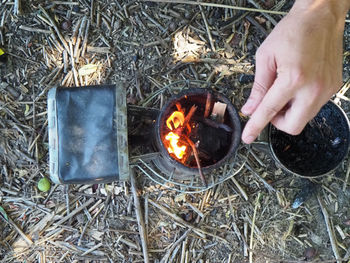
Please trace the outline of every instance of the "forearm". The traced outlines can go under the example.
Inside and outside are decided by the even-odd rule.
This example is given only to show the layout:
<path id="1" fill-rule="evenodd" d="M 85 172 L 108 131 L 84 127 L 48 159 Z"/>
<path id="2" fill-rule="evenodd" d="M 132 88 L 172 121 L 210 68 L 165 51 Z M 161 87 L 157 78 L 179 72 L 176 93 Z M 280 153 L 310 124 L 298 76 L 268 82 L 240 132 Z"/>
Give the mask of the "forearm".
<path id="1" fill-rule="evenodd" d="M 308 10 L 310 11 L 315 10 L 319 11 L 321 10 L 324 12 L 330 12 L 336 16 L 341 19 L 345 19 L 346 15 L 348 12 L 350 8 L 350 0 L 296 0 L 293 9 L 299 9 Z"/>

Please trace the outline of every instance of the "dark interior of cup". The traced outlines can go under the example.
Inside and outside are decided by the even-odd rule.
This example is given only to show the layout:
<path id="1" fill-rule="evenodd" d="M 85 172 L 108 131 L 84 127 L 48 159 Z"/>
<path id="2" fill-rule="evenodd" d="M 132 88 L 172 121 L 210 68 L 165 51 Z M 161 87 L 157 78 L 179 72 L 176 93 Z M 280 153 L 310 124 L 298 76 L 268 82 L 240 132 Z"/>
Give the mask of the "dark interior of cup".
<path id="1" fill-rule="evenodd" d="M 302 133 L 296 136 L 292 136 L 277 129 L 271 125 L 269 131 L 270 148 L 274 157 L 288 170 L 299 175 L 309 177 L 313 177 L 325 174 L 335 169 L 347 154 L 349 146 L 349 122 L 344 112 L 336 105 L 332 101 L 325 104 L 316 117 L 307 124 Z"/>

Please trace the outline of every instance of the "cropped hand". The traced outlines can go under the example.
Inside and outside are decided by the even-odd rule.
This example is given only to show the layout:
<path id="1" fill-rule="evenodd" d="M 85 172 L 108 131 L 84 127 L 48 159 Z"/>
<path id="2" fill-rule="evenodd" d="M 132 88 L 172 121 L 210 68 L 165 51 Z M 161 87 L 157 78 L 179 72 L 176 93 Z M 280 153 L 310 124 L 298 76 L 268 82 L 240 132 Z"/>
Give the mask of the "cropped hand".
<path id="1" fill-rule="evenodd" d="M 265 126 L 270 122 L 277 128 L 292 135 L 298 135 L 307 123 L 317 114 L 320 109 L 341 86 L 342 82 L 342 54 L 343 50 L 342 43 L 346 13 L 350 6 L 349 0 L 297 0 L 288 15 L 281 20 L 259 48 L 256 54 L 256 70 L 254 84 L 249 98 L 241 110 L 245 115 L 252 115 L 247 123 L 242 134 L 242 140 L 248 144 L 254 141 Z"/>

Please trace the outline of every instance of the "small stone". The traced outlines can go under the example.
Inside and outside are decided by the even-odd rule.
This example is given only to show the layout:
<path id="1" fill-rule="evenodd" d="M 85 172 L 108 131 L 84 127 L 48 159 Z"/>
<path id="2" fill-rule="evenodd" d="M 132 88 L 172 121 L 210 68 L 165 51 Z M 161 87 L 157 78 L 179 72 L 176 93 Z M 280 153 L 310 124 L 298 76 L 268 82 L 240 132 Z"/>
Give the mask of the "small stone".
<path id="1" fill-rule="evenodd" d="M 255 48 L 253 43 L 249 42 L 247 45 L 247 50 L 250 51 L 254 51 Z"/>
<path id="2" fill-rule="evenodd" d="M 84 214 L 79 214 L 76 216 L 76 220 L 77 218 L 78 223 L 83 224 L 85 223 L 85 218 Z"/>
<path id="3" fill-rule="evenodd" d="M 43 192 L 46 192 L 50 190 L 51 186 L 51 184 L 48 178 L 44 177 L 45 178 L 40 179 L 38 183 L 38 189 Z"/>
<path id="4" fill-rule="evenodd" d="M 74 7 L 72 9 L 73 12 L 79 13 L 80 11 L 80 7 L 78 5 L 74 5 Z"/>
<path id="5" fill-rule="evenodd" d="M 175 22 L 171 22 L 169 25 L 169 30 L 172 32 L 176 30 L 176 23 Z"/>
<path id="6" fill-rule="evenodd" d="M 317 250 L 315 248 L 311 247 L 307 248 L 304 252 L 304 256 L 306 260 L 311 260 L 315 258 L 317 254 Z"/>
<path id="7" fill-rule="evenodd" d="M 344 224 L 348 226 L 350 226 L 350 219 L 349 219 L 345 221 Z"/>
<path id="8" fill-rule="evenodd" d="M 184 16 L 186 19 L 190 19 L 192 15 L 191 14 L 190 12 L 185 12 Z"/>
<path id="9" fill-rule="evenodd" d="M 67 31 L 71 29 L 72 24 L 70 20 L 66 20 L 62 22 L 61 27 L 63 30 Z"/>
<path id="10" fill-rule="evenodd" d="M 254 82 L 254 75 L 245 74 L 241 74 L 238 79 L 238 80 L 240 83 L 241 84 L 248 84 Z"/>
<path id="11" fill-rule="evenodd" d="M 185 221 L 190 222 L 192 222 L 194 218 L 194 215 L 192 211 L 190 211 L 186 213 L 184 217 Z"/>

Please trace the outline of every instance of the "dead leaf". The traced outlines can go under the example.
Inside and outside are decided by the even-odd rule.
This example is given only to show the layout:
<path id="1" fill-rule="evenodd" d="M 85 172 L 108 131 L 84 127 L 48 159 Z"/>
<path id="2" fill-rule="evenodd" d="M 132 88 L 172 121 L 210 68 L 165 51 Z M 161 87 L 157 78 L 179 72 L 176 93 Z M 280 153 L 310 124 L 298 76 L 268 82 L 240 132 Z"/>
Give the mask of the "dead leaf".
<path id="1" fill-rule="evenodd" d="M 83 66 L 79 69 L 79 75 L 81 76 L 85 76 L 93 73 L 97 71 L 98 65 L 92 64 L 88 64 Z"/>

